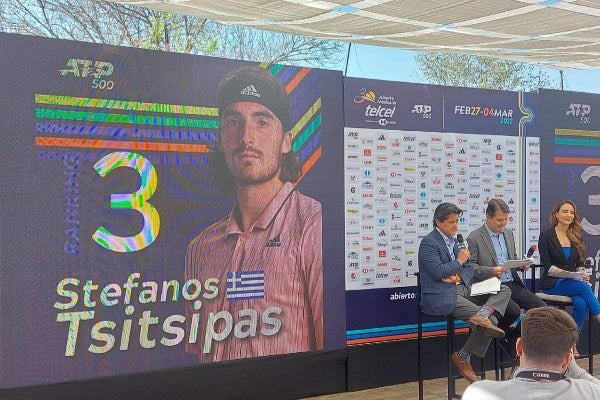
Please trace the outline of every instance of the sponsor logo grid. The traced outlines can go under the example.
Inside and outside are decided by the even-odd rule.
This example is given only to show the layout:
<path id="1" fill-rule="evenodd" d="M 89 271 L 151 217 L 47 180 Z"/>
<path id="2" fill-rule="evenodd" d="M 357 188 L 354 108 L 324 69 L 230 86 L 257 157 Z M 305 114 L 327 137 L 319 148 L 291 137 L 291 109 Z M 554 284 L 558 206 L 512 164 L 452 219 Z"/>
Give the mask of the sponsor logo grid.
<path id="1" fill-rule="evenodd" d="M 465 211 L 460 220 L 460 232 L 467 233 L 479 227 L 485 219 L 485 207 L 490 198 L 500 198 L 507 202 L 514 213 L 518 200 L 519 178 L 518 163 L 518 138 L 505 136 L 426 132 L 392 131 L 361 128 L 345 128 L 345 160 L 346 290 L 417 286 L 413 273 L 418 270 L 417 256 L 420 239 L 433 229 L 433 211 L 441 202 L 453 202 Z M 538 144 L 537 151 L 528 146 L 527 168 L 538 173 L 527 173 L 529 239 L 539 230 L 539 208 L 535 203 L 539 196 L 539 138 L 527 139 Z M 512 230 L 519 224 L 512 213 L 507 227 Z"/>

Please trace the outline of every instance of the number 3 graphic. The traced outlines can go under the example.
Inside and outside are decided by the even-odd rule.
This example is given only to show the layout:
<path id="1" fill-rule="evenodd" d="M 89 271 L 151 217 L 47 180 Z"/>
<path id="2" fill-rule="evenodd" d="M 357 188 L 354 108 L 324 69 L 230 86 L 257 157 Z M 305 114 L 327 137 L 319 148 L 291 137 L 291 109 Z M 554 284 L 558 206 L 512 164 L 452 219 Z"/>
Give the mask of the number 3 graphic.
<path id="1" fill-rule="evenodd" d="M 588 180 L 593 177 L 600 177 L 600 167 L 596 166 L 590 166 L 584 170 L 581 176 L 583 183 L 587 183 Z M 582 227 L 588 234 L 593 235 L 600 235 L 600 224 L 593 224 L 588 221 L 587 218 L 583 218 L 581 222 Z M 588 205 L 593 206 L 600 205 L 600 195 L 598 194 L 588 195 Z"/>
<path id="2" fill-rule="evenodd" d="M 136 236 L 124 237 L 115 235 L 102 226 L 96 230 L 92 237 L 98 244 L 109 250 L 117 252 L 130 252 L 142 250 L 152 244 L 159 232 L 160 226 L 160 220 L 159 213 L 153 205 L 147 202 L 155 192 L 157 184 L 157 173 L 151 162 L 141 155 L 133 152 L 113 152 L 105 156 L 95 164 L 94 168 L 100 176 L 104 177 L 114 170 L 121 167 L 128 167 L 133 169 L 140 175 L 141 181 L 140 187 L 136 192 L 129 194 L 111 194 L 110 207 L 117 209 L 132 209 L 141 213 L 144 220 L 143 228 Z"/>

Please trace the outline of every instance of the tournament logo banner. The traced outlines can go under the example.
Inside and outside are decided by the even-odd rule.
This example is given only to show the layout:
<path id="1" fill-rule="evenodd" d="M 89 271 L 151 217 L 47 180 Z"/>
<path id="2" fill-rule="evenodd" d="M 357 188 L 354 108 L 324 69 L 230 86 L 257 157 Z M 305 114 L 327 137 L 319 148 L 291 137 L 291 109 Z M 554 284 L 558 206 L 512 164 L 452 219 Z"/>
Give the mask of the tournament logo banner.
<path id="1" fill-rule="evenodd" d="M 374 129 L 396 129 L 438 131 L 443 130 L 442 121 L 442 98 L 431 94 L 431 86 L 406 83 L 402 83 L 402 90 L 397 90 L 398 82 L 391 82 L 350 78 L 344 78 L 344 84 L 347 95 L 344 100 L 346 126 Z"/>
<path id="2" fill-rule="evenodd" d="M 334 211 L 342 198 L 342 148 L 341 73 L 332 71 L 277 65 L 259 65 L 237 61 L 0 34 L 2 112 L 0 116 L 1 151 L 0 298 L 0 384 L 2 388 L 131 373 L 210 362 L 343 347 L 345 329 L 341 259 L 343 238 L 333 232 L 343 229 L 343 213 Z"/>
<path id="3" fill-rule="evenodd" d="M 598 210 L 600 203 L 600 113 L 600 95 L 596 94 L 551 90 L 541 90 L 539 94 L 539 112 L 545 116 L 540 122 L 538 128 L 541 141 L 540 153 L 544 155 L 541 159 L 541 227 L 542 231 L 550 228 L 550 214 L 555 203 L 567 198 L 576 204 L 584 234 L 584 240 L 586 244 L 586 257 L 592 265 L 592 280 L 594 292 L 598 296 L 600 285 L 600 221 Z"/>

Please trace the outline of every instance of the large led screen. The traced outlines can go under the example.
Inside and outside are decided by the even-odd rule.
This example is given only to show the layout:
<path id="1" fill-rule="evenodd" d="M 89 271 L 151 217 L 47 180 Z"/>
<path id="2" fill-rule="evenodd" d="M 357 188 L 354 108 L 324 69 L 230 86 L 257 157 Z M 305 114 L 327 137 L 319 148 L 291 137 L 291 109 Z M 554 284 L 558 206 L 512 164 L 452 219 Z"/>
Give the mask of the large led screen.
<path id="1" fill-rule="evenodd" d="M 342 79 L 339 72 L 278 65 L 268 66 L 229 60 L 3 34 L 0 38 L 0 137 L 2 141 L 0 163 L 0 388 L 138 372 L 220 361 L 343 347 L 345 326 L 343 268 L 343 173 Z"/>

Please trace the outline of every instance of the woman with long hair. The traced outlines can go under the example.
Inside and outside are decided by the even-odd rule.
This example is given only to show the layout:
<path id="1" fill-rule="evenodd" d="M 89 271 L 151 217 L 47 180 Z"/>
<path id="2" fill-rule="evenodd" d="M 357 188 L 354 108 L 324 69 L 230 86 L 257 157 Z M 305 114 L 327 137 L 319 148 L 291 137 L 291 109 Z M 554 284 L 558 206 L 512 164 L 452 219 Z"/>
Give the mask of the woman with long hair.
<path id="1" fill-rule="evenodd" d="M 600 322 L 600 304 L 589 283 L 590 275 L 585 275 L 580 278 L 569 276 L 569 272 L 576 272 L 585 265 L 585 244 L 583 240 L 583 229 L 581 225 L 576 205 L 570 200 L 562 200 L 554 206 L 550 218 L 552 227 L 541 234 L 538 243 L 541 263 L 544 268 L 540 286 L 544 293 L 571 297 L 573 304 L 573 317 L 580 333 L 590 309 L 596 320 Z"/>

